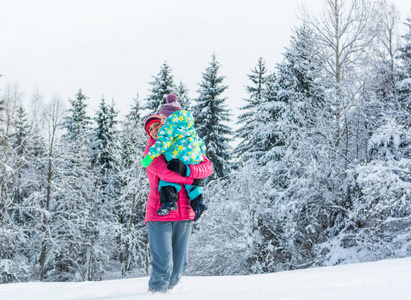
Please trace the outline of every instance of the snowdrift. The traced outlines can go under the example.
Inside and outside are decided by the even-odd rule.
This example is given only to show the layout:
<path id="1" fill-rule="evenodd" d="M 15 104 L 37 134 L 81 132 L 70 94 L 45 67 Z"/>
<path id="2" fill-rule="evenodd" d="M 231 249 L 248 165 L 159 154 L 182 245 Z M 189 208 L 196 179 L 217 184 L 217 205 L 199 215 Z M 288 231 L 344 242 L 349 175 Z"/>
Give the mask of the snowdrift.
<path id="1" fill-rule="evenodd" d="M 62 299 L 91 299 L 95 300 L 146 299 L 208 299 L 212 300 L 221 299 L 251 299 L 255 300 L 268 299 L 313 299 L 317 300 L 344 299 L 374 300 L 381 299 L 411 299 L 411 258 L 402 258 L 375 262 L 300 270 L 259 275 L 214 277 L 192 277 L 186 276 L 182 278 L 182 283 L 173 290 L 167 294 L 147 295 L 147 288 L 148 277 L 140 278 L 104 281 L 98 282 L 77 282 L 55 283 L 38 282 L 18 283 L 0 285 L 0 299 L 4 300 L 33 299 L 53 300 Z"/>

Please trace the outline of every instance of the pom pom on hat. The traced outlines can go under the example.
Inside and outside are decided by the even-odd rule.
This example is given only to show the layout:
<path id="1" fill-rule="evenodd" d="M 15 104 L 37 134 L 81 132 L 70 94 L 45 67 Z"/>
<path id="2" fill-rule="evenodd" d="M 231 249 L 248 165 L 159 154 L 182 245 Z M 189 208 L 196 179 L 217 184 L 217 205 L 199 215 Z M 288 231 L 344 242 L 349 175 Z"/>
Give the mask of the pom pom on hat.
<path id="1" fill-rule="evenodd" d="M 150 125 L 157 122 L 161 122 L 161 117 L 159 115 L 155 114 L 150 116 L 145 120 L 145 122 L 144 127 L 148 135 L 151 137 L 150 132 L 149 134 L 149 129 Z"/>
<path id="2" fill-rule="evenodd" d="M 180 104 L 177 100 L 178 100 L 177 96 L 174 94 L 171 93 L 166 97 L 167 103 L 163 105 L 163 106 L 159 112 L 159 114 L 162 114 L 166 116 L 166 117 L 170 116 L 173 112 L 180 110 L 182 110 L 182 108 Z"/>
<path id="3" fill-rule="evenodd" d="M 167 103 L 178 102 L 177 100 L 178 100 L 176 95 L 171 93 L 167 96 L 166 101 L 167 99 Z"/>

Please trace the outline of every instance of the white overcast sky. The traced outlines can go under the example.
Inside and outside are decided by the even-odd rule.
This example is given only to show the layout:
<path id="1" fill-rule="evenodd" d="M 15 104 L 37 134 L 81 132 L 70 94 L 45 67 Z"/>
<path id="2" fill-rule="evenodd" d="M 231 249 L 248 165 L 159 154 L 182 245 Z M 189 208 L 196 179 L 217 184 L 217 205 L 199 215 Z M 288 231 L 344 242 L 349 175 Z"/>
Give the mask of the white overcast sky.
<path id="1" fill-rule="evenodd" d="M 224 96 L 228 97 L 228 104 L 236 117 L 239 108 L 245 104 L 242 100 L 247 94 L 244 87 L 249 83 L 247 76 L 256 64 L 260 56 L 266 60 L 268 69 L 273 70 L 276 63 L 281 61 L 284 48 L 288 45 L 292 30 L 298 24 L 299 6 L 305 2 L 310 11 L 319 12 L 323 6 L 323 0 L 209 0 L 205 1 L 183 0 L 128 0 L 77 0 L 63 1 L 49 0 L 0 0 L 0 75 L 0 89 L 18 83 L 25 96 L 26 103 L 37 87 L 47 103 L 56 94 L 63 99 L 73 98 L 80 87 L 88 98 L 89 113 L 93 116 L 103 95 L 108 102 L 113 99 L 122 116 L 127 113 L 134 97 L 138 92 L 142 101 L 149 93 L 149 83 L 159 71 L 164 60 L 171 66 L 176 84 L 181 80 L 188 86 L 192 98 L 197 97 L 198 84 L 215 51 L 221 65 L 220 74 L 226 76 L 225 82 L 229 87 Z M 394 0 L 403 21 L 410 16 L 411 0 Z"/>

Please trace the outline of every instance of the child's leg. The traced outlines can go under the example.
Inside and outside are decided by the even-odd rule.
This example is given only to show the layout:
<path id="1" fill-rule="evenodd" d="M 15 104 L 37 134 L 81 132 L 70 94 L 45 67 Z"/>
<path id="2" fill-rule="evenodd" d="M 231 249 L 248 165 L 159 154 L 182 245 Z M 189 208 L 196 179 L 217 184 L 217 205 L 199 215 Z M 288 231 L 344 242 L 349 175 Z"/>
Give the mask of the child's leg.
<path id="1" fill-rule="evenodd" d="M 157 214 L 163 216 L 167 215 L 172 211 L 176 210 L 177 208 L 178 193 L 181 189 L 181 185 L 160 180 L 159 184 L 160 198 L 160 203 L 163 205 L 157 210 Z"/>
<path id="2" fill-rule="evenodd" d="M 194 210 L 198 205 L 202 203 L 203 198 L 202 195 L 203 191 L 202 191 L 201 187 L 194 185 L 187 185 L 186 183 L 185 188 L 186 190 L 189 198 L 191 201 L 190 200 L 190 205 L 193 209 Z"/>
<path id="3" fill-rule="evenodd" d="M 178 193 L 181 189 L 181 185 L 176 183 L 172 183 L 162 180 L 160 180 L 158 190 L 159 188 L 160 196 L 160 200 L 161 204 L 163 204 L 167 202 L 177 202 L 178 197 Z"/>
<path id="4" fill-rule="evenodd" d="M 178 193 L 175 187 L 170 185 L 171 186 L 163 186 L 160 190 L 160 202 L 162 205 L 168 202 L 177 202 L 178 197 Z"/>
<path id="5" fill-rule="evenodd" d="M 198 221 L 203 215 L 207 208 L 203 203 L 203 198 L 202 193 L 203 193 L 202 189 L 198 186 L 192 185 L 185 185 L 186 190 L 188 195 L 190 199 L 190 205 L 195 213 L 194 222 Z"/>

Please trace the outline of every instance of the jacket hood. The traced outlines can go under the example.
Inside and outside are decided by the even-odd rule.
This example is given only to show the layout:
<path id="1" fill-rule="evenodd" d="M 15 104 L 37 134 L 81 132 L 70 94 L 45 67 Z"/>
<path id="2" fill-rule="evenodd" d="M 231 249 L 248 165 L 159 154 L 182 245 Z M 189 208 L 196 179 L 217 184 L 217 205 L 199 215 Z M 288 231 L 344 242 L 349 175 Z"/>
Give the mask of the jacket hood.
<path id="1" fill-rule="evenodd" d="M 181 110 L 173 113 L 166 119 L 165 126 L 169 124 L 171 124 L 180 128 L 183 128 L 194 129 L 194 118 L 193 118 L 191 113 L 187 111 L 183 110 Z"/>

